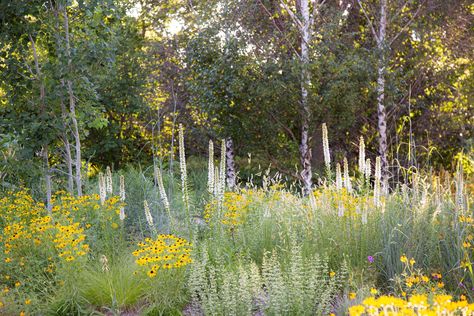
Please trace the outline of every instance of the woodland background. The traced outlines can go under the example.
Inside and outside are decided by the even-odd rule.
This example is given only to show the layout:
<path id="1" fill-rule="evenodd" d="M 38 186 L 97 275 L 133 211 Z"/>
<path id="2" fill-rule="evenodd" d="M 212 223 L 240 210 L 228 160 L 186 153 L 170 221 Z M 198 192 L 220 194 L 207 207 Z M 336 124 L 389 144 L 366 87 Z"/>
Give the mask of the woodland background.
<path id="1" fill-rule="evenodd" d="M 332 1 L 234 0 L 223 1 L 175 0 L 56 1 L 50 0 L 4 1 L 0 1 L 0 176 L 3 190 L 20 185 L 43 191 L 43 174 L 50 180 L 49 185 L 77 190 L 77 169 L 93 174 L 109 165 L 116 170 L 129 164 L 174 163 L 179 123 L 184 125 L 188 153 L 192 156 L 206 155 L 209 140 L 231 139 L 240 177 L 244 178 L 259 165 L 263 168 L 271 167 L 293 179 L 305 181 L 300 170 L 321 175 L 324 171 L 321 123 L 327 123 L 333 159 L 355 161 L 359 135 L 365 138 L 368 157 L 387 154 L 389 164 L 383 166 L 392 181 L 404 176 L 403 171 L 424 166 L 436 170 L 454 170 L 458 160 L 463 160 L 465 172 L 472 173 L 473 91 L 473 5 L 470 1 L 410 0 L 397 1 L 349 0 Z M 384 154 L 379 144 L 381 114 L 377 104 L 384 105 L 387 147 Z M 380 102 L 380 71 L 381 67 L 384 84 Z M 301 167 L 306 157 L 310 163 Z"/>

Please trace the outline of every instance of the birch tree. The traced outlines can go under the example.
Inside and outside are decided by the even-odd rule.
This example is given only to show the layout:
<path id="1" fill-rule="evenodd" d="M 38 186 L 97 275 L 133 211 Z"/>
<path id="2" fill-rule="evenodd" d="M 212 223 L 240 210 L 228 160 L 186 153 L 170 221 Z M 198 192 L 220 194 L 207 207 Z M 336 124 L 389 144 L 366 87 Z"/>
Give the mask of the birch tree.
<path id="1" fill-rule="evenodd" d="M 72 80 L 68 77 L 66 81 L 67 92 L 69 97 L 69 112 L 70 118 L 72 122 L 73 128 L 73 135 L 75 142 L 75 168 L 76 170 L 75 179 L 77 191 L 78 196 L 82 196 L 82 182 L 81 171 L 82 167 L 81 152 L 81 142 L 80 138 L 79 127 L 76 114 L 76 103 L 73 89 L 73 85 Z M 66 54 L 67 58 L 67 63 L 69 74 L 72 72 L 72 64 L 71 49 L 69 31 L 69 22 L 67 10 L 66 6 L 61 6 L 63 14 L 63 18 L 65 37 Z"/>
<path id="2" fill-rule="evenodd" d="M 35 79 L 39 83 L 40 101 L 40 112 L 41 116 L 45 117 L 46 113 L 45 94 L 45 87 L 43 77 L 40 69 L 38 56 L 36 48 L 35 42 L 31 34 L 27 34 L 30 42 L 34 60 L 35 68 Z M 51 172 L 49 162 L 49 147 L 47 143 L 42 145 L 41 153 L 43 160 L 44 166 L 46 193 L 46 206 L 48 211 L 51 216 L 52 214 L 52 206 L 51 201 L 52 197 Z"/>
<path id="3" fill-rule="evenodd" d="M 387 38 L 388 17 L 388 4 L 387 0 L 379 0 L 379 14 L 378 25 L 374 25 L 368 13 L 362 0 L 357 0 L 358 4 L 366 19 L 376 43 L 377 49 L 377 80 L 376 84 L 377 104 L 377 126 L 378 132 L 379 154 L 381 158 L 381 176 L 382 184 L 386 187 L 388 186 L 389 174 L 388 149 L 387 132 L 387 115 L 385 101 L 386 83 L 387 59 L 388 51 L 393 43 L 410 25 L 418 15 L 423 5 L 423 1 L 418 7 L 416 11 L 408 22 L 391 38 Z M 409 4 L 410 0 L 407 0 L 398 11 L 401 12 Z"/>
<path id="4" fill-rule="evenodd" d="M 312 1 L 313 11 L 310 14 L 310 4 L 308 0 L 300 0 L 296 7 L 296 13 L 282 0 L 281 5 L 290 16 L 296 27 L 300 38 L 300 48 L 299 57 L 302 67 L 300 76 L 301 94 L 300 104 L 301 120 L 301 135 L 299 147 L 300 159 L 302 170 L 300 174 L 303 185 L 303 194 L 307 195 L 311 192 L 312 184 L 312 152 L 310 146 L 310 123 L 312 115 L 310 107 L 308 103 L 308 87 L 311 82 L 311 77 L 308 68 L 310 60 L 310 45 L 312 37 L 311 31 L 319 8 L 326 0 L 316 1 Z"/>

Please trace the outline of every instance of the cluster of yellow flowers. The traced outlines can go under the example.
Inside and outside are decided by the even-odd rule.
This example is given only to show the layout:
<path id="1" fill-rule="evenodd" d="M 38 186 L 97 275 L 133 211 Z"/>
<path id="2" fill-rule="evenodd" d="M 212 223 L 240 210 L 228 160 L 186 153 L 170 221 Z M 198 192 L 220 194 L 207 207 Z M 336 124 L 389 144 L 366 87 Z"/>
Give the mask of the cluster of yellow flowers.
<path id="1" fill-rule="evenodd" d="M 21 191 L 16 193 L 12 193 L 8 196 L 0 200 L 0 211 L 3 221 L 3 228 L 0 237 L 0 245 L 6 258 L 3 260 L 7 263 L 15 261 L 15 257 L 23 258 L 23 255 L 40 244 L 45 255 L 49 256 L 53 251 L 64 261 L 69 262 L 74 260 L 78 257 L 86 255 L 89 249 L 88 245 L 84 243 L 85 239 L 84 229 L 80 223 L 74 221 L 74 217 L 70 210 L 74 210 L 80 206 L 80 201 L 85 198 L 68 198 L 72 203 L 62 203 L 63 199 L 57 201 L 56 194 L 53 198 L 53 202 L 56 203 L 53 208 L 53 219 L 48 215 L 43 203 L 34 201 L 30 195 L 25 191 Z"/>
<path id="2" fill-rule="evenodd" d="M 473 262 L 474 248 L 474 218 L 471 216 L 459 215 L 459 224 L 465 226 L 463 240 L 463 259 L 461 262 L 460 267 L 464 269 L 472 271 Z"/>
<path id="3" fill-rule="evenodd" d="M 375 208 L 373 197 L 368 195 L 361 195 L 351 194 L 345 187 L 339 190 L 335 190 L 332 188 L 325 188 L 313 191 L 317 206 L 323 209 L 329 208 L 333 210 L 336 210 L 345 217 L 356 217 L 361 215 L 364 209 L 369 210 Z"/>
<path id="4" fill-rule="evenodd" d="M 400 260 L 404 266 L 403 268 L 403 272 L 400 277 L 395 277 L 395 282 L 397 283 L 402 296 L 406 298 L 407 294 L 419 292 L 428 292 L 435 293 L 439 290 L 444 289 L 444 284 L 441 273 L 435 272 L 431 273 L 431 277 L 419 269 L 415 269 L 416 262 L 414 258 L 409 258 L 405 255 L 400 256 Z"/>
<path id="5" fill-rule="evenodd" d="M 474 304 L 469 304 L 465 298 L 458 301 L 453 300 L 453 296 L 442 294 L 430 297 L 422 294 L 414 295 L 407 299 L 390 296 L 370 297 L 364 299 L 361 305 L 356 305 L 349 308 L 349 316 L 372 315 L 398 315 L 417 316 L 422 315 L 426 316 L 445 315 L 472 315 L 474 312 Z"/>
<path id="6" fill-rule="evenodd" d="M 115 229 L 119 227 L 119 218 L 120 208 L 124 206 L 123 203 L 118 196 L 113 196 L 107 199 L 103 205 L 100 204 L 100 197 L 98 194 L 86 195 L 80 197 L 76 197 L 69 195 L 63 191 L 55 192 L 60 202 L 53 206 L 53 216 L 58 213 L 71 218 L 78 222 L 87 223 L 85 228 L 90 228 L 92 224 L 86 222 L 98 221 L 103 225 L 108 225 Z M 56 203 L 56 198 L 53 198 L 53 203 Z"/>
<path id="7" fill-rule="evenodd" d="M 145 267 L 147 275 L 151 278 L 155 277 L 159 269 L 163 269 L 180 268 L 192 262 L 191 254 L 191 244 L 186 239 L 177 237 L 173 235 L 166 235 L 160 234 L 155 240 L 148 238 L 138 244 L 139 249 L 135 250 L 132 254 L 137 257 L 136 262 L 139 266 Z"/>
<path id="8" fill-rule="evenodd" d="M 89 246 L 83 242 L 86 236 L 83 233 L 84 228 L 81 228 L 79 223 L 74 223 L 70 225 L 56 225 L 56 232 L 53 240 L 55 247 L 59 252 L 58 256 L 68 262 L 75 260 L 76 257 L 85 256 L 89 249 Z"/>
<path id="9" fill-rule="evenodd" d="M 251 200 L 246 193 L 246 189 L 243 193 L 231 192 L 224 192 L 223 208 L 223 212 L 221 220 L 222 224 L 233 227 L 242 224 L 245 216 L 247 214 Z M 216 215 L 218 210 L 218 200 L 213 200 L 205 206 L 204 215 L 205 220 L 208 222 L 210 221 L 212 217 Z"/>

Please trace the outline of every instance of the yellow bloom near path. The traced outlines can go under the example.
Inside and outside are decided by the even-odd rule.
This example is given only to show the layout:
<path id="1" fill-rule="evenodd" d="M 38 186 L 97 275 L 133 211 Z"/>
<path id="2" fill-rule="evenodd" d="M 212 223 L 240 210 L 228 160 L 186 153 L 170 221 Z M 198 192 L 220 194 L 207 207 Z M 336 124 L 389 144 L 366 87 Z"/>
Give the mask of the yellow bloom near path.
<path id="1" fill-rule="evenodd" d="M 351 306 L 348 311 L 350 316 L 364 316 L 387 315 L 411 315 L 415 316 L 422 315 L 474 315 L 474 304 L 469 304 L 464 298 L 458 301 L 454 300 L 452 296 L 443 294 L 430 297 L 423 294 L 419 294 L 406 298 L 401 298 L 390 296 L 369 297 L 363 300 L 362 304 Z"/>

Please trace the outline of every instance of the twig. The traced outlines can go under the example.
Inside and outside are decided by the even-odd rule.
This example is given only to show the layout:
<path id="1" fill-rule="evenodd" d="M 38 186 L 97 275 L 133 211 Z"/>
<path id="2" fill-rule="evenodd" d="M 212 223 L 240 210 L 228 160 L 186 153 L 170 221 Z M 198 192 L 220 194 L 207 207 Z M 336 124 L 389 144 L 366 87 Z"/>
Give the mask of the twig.
<path id="1" fill-rule="evenodd" d="M 405 31 L 418 15 L 421 9 L 424 5 L 426 1 L 426 0 L 422 2 L 417 9 L 417 10 L 413 16 L 405 25 L 394 37 L 390 42 L 389 45 L 390 47 L 396 39 Z"/>
<path id="2" fill-rule="evenodd" d="M 361 0 L 357 0 L 357 2 L 367 20 L 374 37 L 376 40 L 377 43 L 379 40 L 377 33 L 366 11 L 362 5 L 360 1 Z"/>

